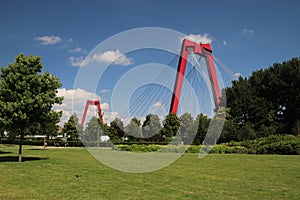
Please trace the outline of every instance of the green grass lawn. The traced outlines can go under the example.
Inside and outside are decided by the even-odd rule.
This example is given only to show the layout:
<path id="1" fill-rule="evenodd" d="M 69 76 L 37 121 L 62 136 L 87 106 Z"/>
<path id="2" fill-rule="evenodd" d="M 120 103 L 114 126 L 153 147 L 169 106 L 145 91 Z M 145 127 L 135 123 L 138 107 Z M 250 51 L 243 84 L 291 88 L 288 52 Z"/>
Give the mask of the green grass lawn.
<path id="1" fill-rule="evenodd" d="M 0 199 L 117 199 L 231 199 L 300 199 L 300 156 L 264 155 L 247 155 L 229 154 L 225 155 L 213 154 L 207 156 L 203 159 L 199 159 L 197 154 L 186 154 L 169 166 L 161 170 L 149 173 L 133 174 L 121 172 L 107 167 L 96 160 L 83 148 L 53 148 L 44 150 L 38 147 L 24 146 L 24 163 L 13 162 L 17 159 L 18 146 L 10 146 L 0 145 Z"/>

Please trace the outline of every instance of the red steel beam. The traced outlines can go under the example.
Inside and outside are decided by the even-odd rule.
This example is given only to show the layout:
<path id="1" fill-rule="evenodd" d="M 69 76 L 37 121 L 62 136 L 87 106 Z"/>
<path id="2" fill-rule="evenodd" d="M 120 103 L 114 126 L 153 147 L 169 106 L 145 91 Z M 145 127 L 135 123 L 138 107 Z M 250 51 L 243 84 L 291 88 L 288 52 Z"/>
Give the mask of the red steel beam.
<path id="1" fill-rule="evenodd" d="M 184 76 L 186 69 L 186 65 L 188 58 L 189 53 L 194 53 L 199 55 L 205 58 L 210 81 L 211 83 L 211 87 L 215 105 L 215 108 L 218 109 L 219 105 L 220 93 L 216 71 L 212 54 L 212 50 L 210 44 L 206 44 L 198 43 L 191 41 L 187 39 L 184 39 L 182 43 L 180 58 L 179 59 L 177 73 L 173 92 L 170 109 L 170 113 L 172 113 L 177 114 L 181 93 L 184 77 Z"/>
<path id="2" fill-rule="evenodd" d="M 92 105 L 97 106 L 99 118 L 100 123 L 103 124 L 104 124 L 103 119 L 101 107 L 100 102 L 100 100 L 87 100 L 85 108 L 82 119 L 81 125 L 84 126 L 84 124 L 86 117 L 89 105 Z"/>

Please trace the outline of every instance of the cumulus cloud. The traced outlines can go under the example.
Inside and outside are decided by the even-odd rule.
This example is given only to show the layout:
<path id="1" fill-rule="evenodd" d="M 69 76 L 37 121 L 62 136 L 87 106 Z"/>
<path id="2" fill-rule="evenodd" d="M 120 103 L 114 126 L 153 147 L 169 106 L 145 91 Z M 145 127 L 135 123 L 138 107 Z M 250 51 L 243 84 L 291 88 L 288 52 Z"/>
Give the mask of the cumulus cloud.
<path id="1" fill-rule="evenodd" d="M 80 67 L 84 60 L 85 59 L 81 56 L 82 57 L 76 57 L 72 56 L 70 57 L 69 58 L 69 62 L 72 66 L 76 67 Z"/>
<path id="2" fill-rule="evenodd" d="M 81 67 L 83 67 L 92 62 L 99 62 L 107 64 L 112 63 L 118 65 L 127 66 L 133 63 L 131 58 L 129 58 L 118 50 L 114 51 L 107 51 L 102 53 L 98 53 L 91 56 L 92 57 L 87 57 L 85 58 L 81 56 L 82 57 L 75 57 L 73 56 L 69 57 L 69 61 L 72 66 Z"/>
<path id="3" fill-rule="evenodd" d="M 92 56 L 92 60 L 93 60 L 105 63 L 111 63 L 119 65 L 127 66 L 131 64 L 132 64 L 132 59 L 129 58 L 125 55 L 120 52 L 120 50 L 116 49 L 118 50 L 112 51 L 107 51 L 103 53 L 95 54 Z"/>
<path id="4" fill-rule="evenodd" d="M 168 112 L 166 108 L 163 104 L 162 102 L 158 101 L 153 104 L 152 105 L 149 111 L 149 113 L 158 115 L 161 120 L 168 114 Z"/>
<path id="5" fill-rule="evenodd" d="M 184 37 L 192 41 L 199 43 L 210 43 L 214 40 L 213 39 L 209 34 L 200 35 L 202 34 L 190 34 L 186 37 Z"/>
<path id="6" fill-rule="evenodd" d="M 54 110 L 59 110 L 63 111 L 63 115 L 61 121 L 62 124 L 69 119 L 70 115 L 71 116 L 75 111 L 80 120 L 81 119 L 84 107 L 87 100 L 88 99 L 100 99 L 100 96 L 99 96 L 94 93 L 86 91 L 82 89 L 78 89 L 72 90 L 73 89 L 68 90 L 64 88 L 58 90 L 58 96 L 62 96 L 65 98 L 64 99 L 61 105 L 56 105 L 54 106 Z M 90 111 L 89 115 L 93 114 Z"/>
<path id="7" fill-rule="evenodd" d="M 73 113 L 76 113 L 79 119 L 79 123 L 81 122 L 83 113 L 86 103 L 87 99 L 94 100 L 101 100 L 101 97 L 96 94 L 92 92 L 89 92 L 83 89 L 77 88 L 79 89 L 68 89 L 62 88 L 58 90 L 58 96 L 63 96 L 64 98 L 63 103 L 60 105 L 56 105 L 54 106 L 54 110 L 59 111 L 63 111 L 63 114 L 61 120 L 60 125 L 63 125 L 70 117 Z M 109 111 L 110 107 L 108 102 L 104 102 L 102 103 L 101 104 L 101 108 L 104 115 L 103 117 L 106 123 L 107 122 L 111 121 L 116 118 L 115 117 L 119 116 L 117 112 L 111 112 Z M 97 107 L 95 106 L 89 106 L 86 119 L 85 122 L 89 121 L 91 117 L 99 115 L 98 114 Z"/>
<path id="8" fill-rule="evenodd" d="M 45 45 L 52 45 L 58 43 L 62 41 L 62 39 L 58 36 L 50 35 L 52 36 L 39 36 L 34 39 L 41 42 L 40 43 L 40 44 Z"/>
<path id="9" fill-rule="evenodd" d="M 233 77 L 237 79 L 242 76 L 242 74 L 237 72 L 238 73 L 235 73 L 234 72 Z"/>
<path id="10" fill-rule="evenodd" d="M 108 103 L 104 103 L 102 104 L 101 105 L 101 109 L 104 110 L 109 110 L 109 104 Z"/>
<path id="11" fill-rule="evenodd" d="M 252 29 L 245 28 L 244 30 L 243 28 L 243 32 L 242 30 L 243 34 L 247 35 L 248 34 L 253 34 L 254 32 L 254 30 Z"/>
<path id="12" fill-rule="evenodd" d="M 79 47 L 77 47 L 68 51 L 71 53 L 87 53 L 87 51 Z"/>
<path id="13" fill-rule="evenodd" d="M 158 101 L 159 102 L 154 103 L 153 106 L 157 107 L 162 106 L 162 103 Z"/>

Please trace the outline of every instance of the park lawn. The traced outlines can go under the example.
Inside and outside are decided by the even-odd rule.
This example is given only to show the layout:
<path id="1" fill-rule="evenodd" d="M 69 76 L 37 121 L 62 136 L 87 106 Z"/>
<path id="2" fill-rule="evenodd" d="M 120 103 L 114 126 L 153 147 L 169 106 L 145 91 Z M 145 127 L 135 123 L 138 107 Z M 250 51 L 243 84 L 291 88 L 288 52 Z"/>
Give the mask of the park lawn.
<path id="1" fill-rule="evenodd" d="M 266 155 L 213 154 L 199 160 L 198 154 L 185 154 L 176 161 L 167 167 L 158 171 L 148 173 L 134 174 L 121 172 L 105 166 L 98 161 L 84 148 L 49 148 L 44 150 L 40 147 L 24 146 L 24 163 L 13 162 L 17 159 L 18 146 L 12 146 L 0 145 L 0 199 L 169 199 L 288 199 L 300 199 L 300 156 Z"/>

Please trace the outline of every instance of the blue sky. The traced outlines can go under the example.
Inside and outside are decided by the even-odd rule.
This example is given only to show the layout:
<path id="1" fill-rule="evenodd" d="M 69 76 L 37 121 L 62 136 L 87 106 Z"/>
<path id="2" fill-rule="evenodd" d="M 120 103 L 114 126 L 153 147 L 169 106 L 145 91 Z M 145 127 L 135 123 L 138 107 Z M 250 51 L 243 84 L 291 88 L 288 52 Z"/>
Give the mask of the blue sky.
<path id="1" fill-rule="evenodd" d="M 22 52 L 27 55 L 32 54 L 41 56 L 45 69 L 61 78 L 63 94 L 69 96 L 72 92 L 75 78 L 79 68 L 76 64 L 101 42 L 114 35 L 130 29 L 144 27 L 161 27 L 175 30 L 188 35 L 191 34 L 205 36 L 210 39 L 214 54 L 234 73 L 239 73 L 243 76 L 249 76 L 252 71 L 269 66 L 276 62 L 281 62 L 300 55 L 300 24 L 299 1 L 295 0 L 281 1 L 264 0 L 258 1 L 243 1 L 237 0 L 217 1 L 213 0 L 209 1 L 160 1 L 156 0 L 144 1 L 140 0 L 114 1 L 31 1 L 1 0 L 0 5 L 0 67 L 13 62 L 15 56 Z M 107 113 L 112 112 L 109 108 L 109 93 L 111 89 L 108 83 L 107 88 L 99 88 L 95 95 L 101 96 L 103 103 L 107 102 Z M 146 55 L 135 54 L 135 57 L 124 56 L 132 61 L 128 65 L 140 63 L 142 59 L 149 60 Z M 70 103 L 67 99 L 61 109 L 72 112 L 65 107 Z M 116 53 L 116 49 L 111 49 L 111 53 Z M 116 65 L 126 65 L 121 63 Z"/>

